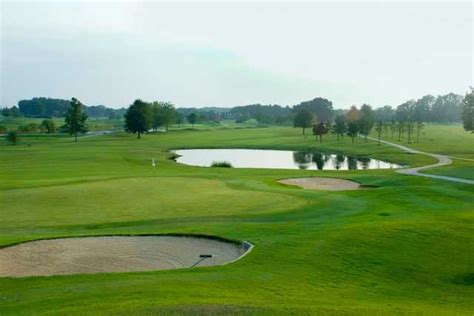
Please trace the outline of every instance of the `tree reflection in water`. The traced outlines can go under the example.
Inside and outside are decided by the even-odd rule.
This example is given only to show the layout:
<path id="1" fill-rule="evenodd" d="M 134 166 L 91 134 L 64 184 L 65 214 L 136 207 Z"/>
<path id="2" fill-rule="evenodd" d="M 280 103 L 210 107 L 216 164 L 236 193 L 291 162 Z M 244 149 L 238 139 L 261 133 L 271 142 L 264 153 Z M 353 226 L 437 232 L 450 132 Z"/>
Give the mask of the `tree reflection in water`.
<path id="1" fill-rule="evenodd" d="M 311 155 L 310 153 L 298 151 L 299 152 L 293 152 L 293 156 L 294 162 L 298 165 L 299 169 L 308 169 L 310 165 L 311 161 Z"/>

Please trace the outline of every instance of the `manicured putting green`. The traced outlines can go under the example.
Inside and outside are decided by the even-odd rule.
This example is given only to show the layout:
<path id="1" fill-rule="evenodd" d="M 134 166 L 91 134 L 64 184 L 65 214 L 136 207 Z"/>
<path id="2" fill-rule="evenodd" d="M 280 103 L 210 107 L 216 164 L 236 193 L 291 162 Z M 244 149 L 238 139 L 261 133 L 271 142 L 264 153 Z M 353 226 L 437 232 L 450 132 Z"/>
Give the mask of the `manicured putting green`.
<path id="1" fill-rule="evenodd" d="M 38 227 L 52 223 L 59 225 L 71 225 L 112 222 L 178 218 L 187 218 L 207 216 L 225 216 L 245 213 L 249 214 L 270 211 L 285 211 L 304 205 L 305 201 L 299 198 L 277 193 L 271 193 L 232 189 L 224 181 L 188 177 L 184 178 L 174 177 L 149 177 L 147 178 L 131 178 L 88 183 L 74 184 L 5 191 L 0 191 L 0 199 L 8 208 L 0 209 L 0 216 L 2 220 L 2 227 Z"/>
<path id="2" fill-rule="evenodd" d="M 169 236 L 110 236 L 108 237 L 66 238 L 34 241 L 0 249 L 0 277 L 16 277 L 98 273 L 163 270 L 220 265 L 239 259 L 249 248 L 232 243 L 205 238 Z"/>

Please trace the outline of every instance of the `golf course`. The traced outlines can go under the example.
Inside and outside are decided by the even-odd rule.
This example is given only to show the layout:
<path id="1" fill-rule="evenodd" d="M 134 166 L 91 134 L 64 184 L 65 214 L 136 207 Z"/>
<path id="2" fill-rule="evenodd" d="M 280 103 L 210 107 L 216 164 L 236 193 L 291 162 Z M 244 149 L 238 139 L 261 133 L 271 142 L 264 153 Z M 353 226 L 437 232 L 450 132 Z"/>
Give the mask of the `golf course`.
<path id="1" fill-rule="evenodd" d="M 0 144 L 0 251 L 39 240 L 74 239 L 68 237 L 157 236 L 188 236 L 239 244 L 245 241 L 253 245 L 253 250 L 239 259 L 223 265 L 185 267 L 180 265 L 177 269 L 121 272 L 77 273 L 62 275 L 0 276 L 0 315 L 64 314 L 143 315 L 198 315 L 203 314 L 262 315 L 360 315 L 472 315 L 474 308 L 474 185 L 470 184 L 398 173 L 394 169 L 322 170 L 200 167 L 177 163 L 173 149 L 257 149 L 303 151 L 371 158 L 408 167 L 418 167 L 437 163 L 433 156 L 410 153 L 376 140 L 359 138 L 352 144 L 349 136 L 338 140 L 335 135 L 326 135 L 321 143 L 312 136 L 303 136 L 300 129 L 278 126 L 259 127 L 207 126 L 172 127 L 169 131 L 144 134 L 141 138 L 121 132 L 79 138 L 76 143 L 69 135 L 59 134 L 23 135 L 16 146 Z M 425 173 L 474 180 L 474 136 L 457 124 L 428 124 L 418 142 L 387 140 L 424 152 L 449 156 L 453 164 L 419 171 Z M 349 180 L 359 184 L 359 188 L 348 190 L 328 190 L 315 186 L 304 189 L 282 179 L 317 177 Z"/>

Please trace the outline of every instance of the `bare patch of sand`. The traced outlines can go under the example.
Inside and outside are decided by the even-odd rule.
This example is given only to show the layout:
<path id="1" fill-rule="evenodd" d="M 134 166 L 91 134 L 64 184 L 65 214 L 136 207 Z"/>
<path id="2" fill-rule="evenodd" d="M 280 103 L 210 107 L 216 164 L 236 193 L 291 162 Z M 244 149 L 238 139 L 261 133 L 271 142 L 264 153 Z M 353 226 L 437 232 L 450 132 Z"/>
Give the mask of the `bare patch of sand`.
<path id="1" fill-rule="evenodd" d="M 348 180 L 342 179 L 331 178 L 317 177 L 305 177 L 303 178 L 294 178 L 278 180 L 278 182 L 283 184 L 296 186 L 300 187 L 304 189 L 323 190 L 335 191 L 352 190 L 356 190 L 360 188 L 360 184 L 356 182 Z"/>
<path id="2" fill-rule="evenodd" d="M 34 241 L 0 249 L 0 277 L 13 277 L 59 275 L 86 273 L 84 274 L 111 272 L 147 271 L 220 265 L 238 260 L 247 250 L 232 243 L 203 238 L 167 236 L 137 236 L 133 237 L 117 236 L 101 237 L 67 238 Z M 212 254 L 213 258 L 200 258 L 200 254 Z"/>

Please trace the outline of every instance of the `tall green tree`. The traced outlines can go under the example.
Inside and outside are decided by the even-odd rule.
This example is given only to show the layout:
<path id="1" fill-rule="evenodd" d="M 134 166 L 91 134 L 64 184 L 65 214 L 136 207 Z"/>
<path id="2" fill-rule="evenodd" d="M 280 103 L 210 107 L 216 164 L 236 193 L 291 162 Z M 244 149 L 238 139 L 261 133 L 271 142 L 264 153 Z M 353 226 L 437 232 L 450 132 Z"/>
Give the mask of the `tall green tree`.
<path id="1" fill-rule="evenodd" d="M 380 107 L 374 110 L 374 113 L 376 121 L 388 122 L 394 119 L 395 111 L 391 106 L 387 105 L 384 105 L 386 106 Z"/>
<path id="2" fill-rule="evenodd" d="M 470 132 L 474 133 L 474 87 L 470 87 L 471 91 L 465 95 L 465 96 L 463 100 L 462 115 L 461 114 L 464 129 L 467 131 L 472 131 Z"/>
<path id="3" fill-rule="evenodd" d="M 398 106 L 395 113 L 395 117 L 398 122 L 406 122 L 413 119 L 413 114 L 414 110 L 415 102 L 414 100 L 410 100 Z"/>
<path id="4" fill-rule="evenodd" d="M 294 118 L 293 126 L 302 128 L 302 134 L 305 135 L 305 132 L 306 128 L 310 128 L 314 123 L 315 121 L 315 117 L 313 113 L 308 110 L 304 109 L 298 112 Z"/>
<path id="5" fill-rule="evenodd" d="M 360 112 L 359 110 L 360 116 L 358 123 L 359 125 L 359 132 L 363 135 L 364 135 L 365 140 L 367 141 L 367 137 L 372 129 L 375 123 L 375 114 L 370 105 L 365 104 L 361 106 Z"/>
<path id="6" fill-rule="evenodd" d="M 342 139 L 347 130 L 346 119 L 344 115 L 338 115 L 337 117 L 336 115 L 335 121 L 333 127 L 333 134 L 334 132 L 337 136 L 337 137 L 338 142 L 341 136 Z"/>
<path id="7" fill-rule="evenodd" d="M 415 123 L 413 121 L 409 121 L 405 123 L 408 139 L 408 143 L 411 143 L 411 135 L 412 135 L 415 128 Z"/>
<path id="8" fill-rule="evenodd" d="M 151 104 L 152 120 L 152 127 L 155 131 L 160 127 L 164 126 L 166 131 L 169 129 L 169 125 L 175 123 L 177 114 L 173 104 L 166 102 L 160 102 L 156 101 Z"/>
<path id="9" fill-rule="evenodd" d="M 357 122 L 355 121 L 349 121 L 347 125 L 347 134 L 350 138 L 351 137 L 352 144 L 354 144 L 354 140 L 357 136 L 359 132 L 358 127 L 359 126 Z"/>
<path id="10" fill-rule="evenodd" d="M 178 127 L 181 127 L 181 124 L 185 123 L 184 122 L 184 115 L 182 113 L 178 113 L 177 111 L 176 116 L 176 122 L 178 125 Z"/>
<path id="11" fill-rule="evenodd" d="M 398 130 L 397 122 L 393 120 L 393 121 L 390 122 L 390 128 L 391 138 L 393 141 L 394 137 L 395 132 L 396 134 L 397 128 Z"/>
<path id="12" fill-rule="evenodd" d="M 416 125 L 416 133 L 417 133 L 416 137 L 416 141 L 419 142 L 419 138 L 421 130 L 425 127 L 424 126 L 423 122 L 417 122 Z"/>
<path id="13" fill-rule="evenodd" d="M 378 145 L 380 145 L 381 135 L 384 128 L 384 122 L 379 120 L 375 125 L 375 129 L 377 133 L 378 141 Z"/>
<path id="14" fill-rule="evenodd" d="M 463 96 L 452 93 L 449 94 L 438 96 L 432 106 L 431 111 L 431 116 L 433 121 L 443 123 L 448 122 L 450 123 L 459 121 L 461 116 L 462 108 L 462 104 Z"/>
<path id="15" fill-rule="evenodd" d="M 331 121 L 334 115 L 333 110 L 333 106 L 332 102 L 324 98 L 318 97 L 313 100 L 302 102 L 294 107 L 294 111 L 298 113 L 303 110 L 308 111 L 318 118 L 318 122 L 324 122 Z"/>
<path id="16" fill-rule="evenodd" d="M 321 143 L 322 141 L 322 136 L 328 133 L 328 131 L 327 124 L 323 122 L 319 122 L 313 126 L 313 134 L 316 135 L 316 140 L 318 136 L 320 141 Z"/>
<path id="17" fill-rule="evenodd" d="M 396 125 L 398 132 L 398 141 L 402 141 L 401 140 L 403 137 L 405 132 L 406 124 L 404 121 L 398 121 L 396 124 Z"/>
<path id="18" fill-rule="evenodd" d="M 415 101 L 414 105 L 413 106 L 413 120 L 416 122 L 428 122 L 431 120 L 430 115 L 431 108 L 433 105 L 436 99 L 433 95 L 427 95 Z"/>
<path id="19" fill-rule="evenodd" d="M 77 141 L 77 137 L 78 133 L 85 133 L 89 130 L 86 122 L 88 118 L 87 114 L 84 111 L 82 103 L 77 99 L 73 97 L 70 102 L 70 106 L 65 115 L 65 124 L 63 127 L 70 135 L 74 135 L 76 143 Z"/>
<path id="20" fill-rule="evenodd" d="M 141 100 L 137 99 L 128 109 L 124 115 L 125 121 L 125 131 L 130 133 L 137 134 L 137 139 L 141 139 L 141 134 L 149 131 L 151 127 L 152 116 L 151 113 L 151 105 Z"/>
<path id="21" fill-rule="evenodd" d="M 191 126 L 194 128 L 195 123 L 197 122 L 197 118 L 198 118 L 197 114 L 193 112 L 194 113 L 190 113 L 187 117 L 188 122 L 193 125 Z"/>
<path id="22" fill-rule="evenodd" d="M 347 134 L 350 138 L 351 136 L 352 144 L 354 144 L 354 140 L 357 136 L 359 132 L 359 124 L 358 124 L 360 117 L 360 113 L 356 106 L 352 106 L 348 112 L 346 112 L 345 116 L 347 124 Z"/>

